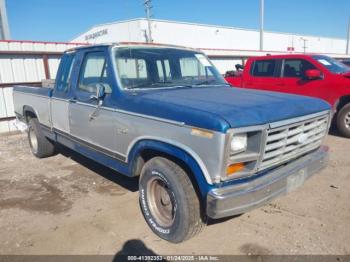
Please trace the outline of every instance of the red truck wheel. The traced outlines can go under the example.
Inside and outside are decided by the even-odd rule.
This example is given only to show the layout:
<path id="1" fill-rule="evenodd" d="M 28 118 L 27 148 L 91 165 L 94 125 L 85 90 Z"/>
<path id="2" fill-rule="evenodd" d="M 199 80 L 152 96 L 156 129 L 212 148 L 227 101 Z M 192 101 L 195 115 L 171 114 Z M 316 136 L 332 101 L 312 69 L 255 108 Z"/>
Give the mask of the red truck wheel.
<path id="1" fill-rule="evenodd" d="M 338 113 L 337 118 L 337 127 L 340 133 L 344 136 L 350 138 L 350 104 L 346 104 Z"/>

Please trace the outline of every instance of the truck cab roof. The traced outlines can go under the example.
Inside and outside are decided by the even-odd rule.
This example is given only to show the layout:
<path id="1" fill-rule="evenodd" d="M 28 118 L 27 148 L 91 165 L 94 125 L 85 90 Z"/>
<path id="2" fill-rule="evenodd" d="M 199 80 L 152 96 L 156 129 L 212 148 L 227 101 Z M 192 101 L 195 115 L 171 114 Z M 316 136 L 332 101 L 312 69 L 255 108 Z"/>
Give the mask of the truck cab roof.
<path id="1" fill-rule="evenodd" d="M 135 42 L 111 42 L 113 43 L 109 43 L 93 44 L 91 45 L 89 44 L 76 47 L 66 50 L 66 52 L 70 52 L 78 50 L 91 49 L 101 47 L 122 47 L 139 48 L 143 47 L 148 48 L 172 48 L 185 50 L 189 50 L 201 52 L 199 49 L 182 46 L 166 44 L 158 43 Z"/>
<path id="2" fill-rule="evenodd" d="M 319 54 L 289 54 L 271 55 L 268 54 L 264 56 L 259 56 L 251 57 L 251 59 L 256 60 L 263 60 L 268 58 L 271 59 L 279 59 L 290 58 L 288 59 L 297 58 L 304 58 L 308 57 L 308 58 Z"/>

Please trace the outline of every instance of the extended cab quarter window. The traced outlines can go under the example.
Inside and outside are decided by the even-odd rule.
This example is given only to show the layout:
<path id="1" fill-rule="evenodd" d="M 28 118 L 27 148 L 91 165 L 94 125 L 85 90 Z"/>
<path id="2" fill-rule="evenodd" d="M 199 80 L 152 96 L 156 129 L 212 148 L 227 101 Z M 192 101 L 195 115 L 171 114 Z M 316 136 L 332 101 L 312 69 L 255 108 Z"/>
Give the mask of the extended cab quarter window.
<path id="1" fill-rule="evenodd" d="M 169 60 L 157 60 L 157 68 L 159 80 L 164 82 L 169 81 L 172 79 L 171 74 Z"/>
<path id="2" fill-rule="evenodd" d="M 283 77 L 291 77 L 302 78 L 305 76 L 305 72 L 310 69 L 316 69 L 316 67 L 314 65 L 307 61 L 303 59 L 286 59 L 284 60 L 283 73 Z"/>
<path id="3" fill-rule="evenodd" d="M 252 68 L 251 75 L 258 77 L 273 77 L 275 73 L 276 65 L 276 60 L 270 59 L 272 60 L 256 60 Z"/>
<path id="4" fill-rule="evenodd" d="M 57 80 L 56 91 L 61 92 L 67 92 L 69 88 L 69 85 L 73 67 L 75 58 L 75 54 L 71 53 L 73 54 L 66 54 L 62 57 L 61 66 L 59 70 L 59 74 Z"/>
<path id="5" fill-rule="evenodd" d="M 102 52 L 94 52 L 90 53 L 87 53 L 84 59 L 79 78 L 78 90 L 86 92 L 94 93 L 96 89 L 96 84 L 99 83 L 104 85 L 106 94 L 110 94 L 112 91 L 111 85 L 108 80 L 107 69 L 108 64 L 106 60 L 105 54 Z"/>

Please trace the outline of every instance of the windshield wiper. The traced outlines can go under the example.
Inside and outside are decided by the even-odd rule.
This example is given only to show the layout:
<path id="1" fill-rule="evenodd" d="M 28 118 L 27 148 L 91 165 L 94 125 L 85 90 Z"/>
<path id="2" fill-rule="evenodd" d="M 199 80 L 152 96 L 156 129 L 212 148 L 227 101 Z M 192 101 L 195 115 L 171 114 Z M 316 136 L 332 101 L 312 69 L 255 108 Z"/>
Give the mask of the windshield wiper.
<path id="1" fill-rule="evenodd" d="M 212 80 L 207 80 L 200 82 L 192 84 L 188 83 L 189 84 L 180 84 L 182 83 L 177 84 L 171 81 L 162 81 L 150 83 L 144 83 L 133 86 L 126 88 L 127 89 L 131 89 L 146 88 L 144 89 L 150 88 L 148 89 L 157 88 L 192 88 L 196 86 L 207 85 L 209 85 L 217 81 L 215 80 L 217 79 L 210 79 Z M 230 85 L 225 83 L 224 83 L 220 83 L 220 85 Z M 165 85 L 167 84 L 174 84 L 172 85 Z"/>
<path id="2" fill-rule="evenodd" d="M 157 87 L 155 88 L 169 87 L 173 87 L 172 85 L 168 85 L 166 84 L 171 84 L 174 82 L 170 81 L 158 81 L 160 82 L 144 83 L 128 87 L 127 89 L 131 89 L 144 88 L 152 88 Z M 177 87 L 177 85 L 174 85 L 174 87 Z"/>
<path id="3" fill-rule="evenodd" d="M 193 85 L 193 86 L 208 85 L 212 84 L 217 81 L 216 80 L 216 79 L 210 79 L 212 80 L 207 80 L 194 84 Z M 223 83 L 221 84 L 223 85 L 227 85 L 229 84 Z"/>

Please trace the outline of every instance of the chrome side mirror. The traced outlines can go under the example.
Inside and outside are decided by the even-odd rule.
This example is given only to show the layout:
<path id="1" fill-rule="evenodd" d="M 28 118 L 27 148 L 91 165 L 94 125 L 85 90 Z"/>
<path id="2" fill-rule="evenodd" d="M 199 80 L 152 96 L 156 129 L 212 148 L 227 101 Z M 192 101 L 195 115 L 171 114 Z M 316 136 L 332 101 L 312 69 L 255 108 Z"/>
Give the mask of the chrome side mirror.
<path id="1" fill-rule="evenodd" d="M 90 114 L 89 118 L 90 120 L 91 121 L 97 117 L 98 115 L 99 110 L 101 107 L 103 103 L 103 99 L 105 95 L 105 88 L 103 84 L 99 83 L 97 83 L 96 86 L 96 95 L 91 95 L 90 98 L 91 99 L 97 100 L 97 106 L 94 111 Z"/>
<path id="2" fill-rule="evenodd" d="M 90 98 L 90 99 L 99 100 L 103 99 L 103 98 L 105 95 L 105 88 L 103 84 L 101 83 L 97 83 L 95 87 L 96 91 L 96 94 L 95 95 L 91 95 Z"/>

